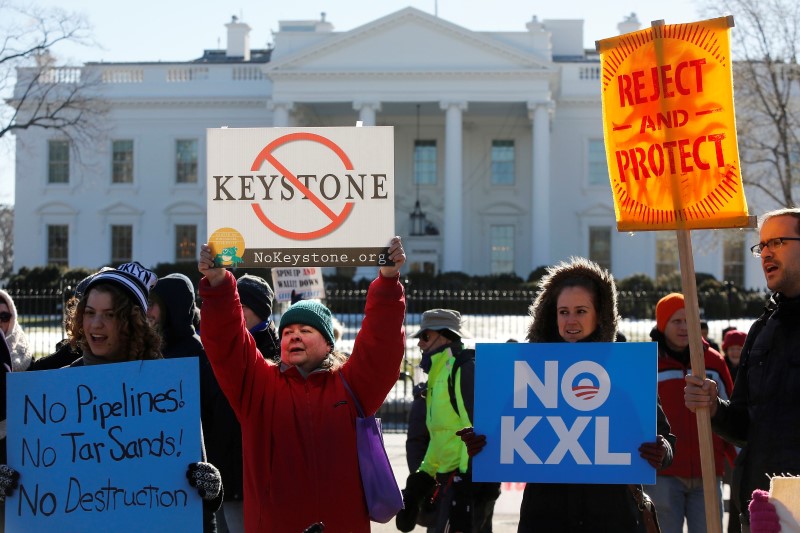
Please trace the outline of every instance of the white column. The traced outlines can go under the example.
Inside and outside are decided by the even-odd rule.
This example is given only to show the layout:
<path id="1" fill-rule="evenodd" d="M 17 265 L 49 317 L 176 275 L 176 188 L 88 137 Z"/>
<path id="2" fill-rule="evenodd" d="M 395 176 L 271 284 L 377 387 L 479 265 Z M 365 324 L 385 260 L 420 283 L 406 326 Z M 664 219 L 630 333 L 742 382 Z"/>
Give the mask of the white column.
<path id="1" fill-rule="evenodd" d="M 532 219 L 531 237 L 532 235 L 531 258 L 532 262 L 531 269 L 550 264 L 550 237 L 551 231 L 550 222 L 551 218 L 550 201 L 550 116 L 553 109 L 553 101 L 544 101 L 528 102 L 529 116 L 533 123 L 532 128 L 532 196 L 531 201 Z"/>
<path id="2" fill-rule="evenodd" d="M 381 111 L 381 103 L 372 101 L 355 101 L 353 104 L 353 109 L 359 112 L 359 119 L 362 123 L 363 126 L 376 126 L 376 113 Z"/>
<path id="3" fill-rule="evenodd" d="M 444 194 L 444 223 L 443 240 L 444 246 L 443 271 L 464 271 L 463 264 L 463 180 L 462 163 L 463 159 L 462 124 L 462 114 L 467 108 L 467 103 L 463 101 L 442 101 L 439 106 L 446 112 L 445 123 L 445 171 Z"/>
<path id="4" fill-rule="evenodd" d="M 294 102 L 286 102 L 269 100 L 267 107 L 273 114 L 273 126 L 278 127 L 286 127 L 290 126 L 290 114 L 294 107 Z"/>

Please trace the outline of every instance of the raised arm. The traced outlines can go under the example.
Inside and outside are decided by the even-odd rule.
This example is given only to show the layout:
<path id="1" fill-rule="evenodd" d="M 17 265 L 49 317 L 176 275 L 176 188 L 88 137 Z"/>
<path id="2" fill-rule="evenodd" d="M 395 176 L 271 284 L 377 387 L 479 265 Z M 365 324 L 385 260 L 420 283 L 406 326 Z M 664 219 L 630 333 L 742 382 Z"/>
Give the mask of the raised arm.
<path id="1" fill-rule="evenodd" d="M 206 244 L 202 244 L 201 247 L 200 258 L 198 264 L 198 271 L 207 278 L 211 287 L 216 287 L 225 279 L 225 268 L 219 268 L 214 266 L 214 259 L 210 247 Z"/>
<path id="2" fill-rule="evenodd" d="M 389 259 L 394 262 L 394 265 L 388 266 L 380 266 L 380 274 L 386 277 L 393 277 L 399 274 L 401 267 L 406 261 L 406 256 L 399 236 L 396 236 L 391 239 L 389 247 Z"/>

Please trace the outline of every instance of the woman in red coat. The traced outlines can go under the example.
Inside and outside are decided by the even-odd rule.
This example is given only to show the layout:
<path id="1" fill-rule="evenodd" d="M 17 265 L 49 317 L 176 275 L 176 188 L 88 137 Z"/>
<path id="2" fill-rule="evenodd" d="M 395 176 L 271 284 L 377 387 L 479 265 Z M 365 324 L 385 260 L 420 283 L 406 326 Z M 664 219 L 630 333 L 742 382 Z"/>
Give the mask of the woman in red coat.
<path id="1" fill-rule="evenodd" d="M 202 340 L 220 386 L 228 399 L 242 426 L 244 485 L 244 521 L 247 532 L 301 532 L 314 522 L 324 522 L 326 533 L 370 531 L 370 525 L 358 463 L 355 428 L 356 409 L 342 382 L 343 375 L 368 416 L 375 413 L 398 378 L 405 347 L 404 329 L 405 299 L 398 272 L 406 259 L 399 237 L 394 237 L 389 246 L 389 258 L 394 265 L 380 267 L 380 275 L 370 284 L 363 322 L 348 360 L 335 351 L 331 312 L 323 304 L 306 300 L 296 303 L 283 313 L 280 323 L 281 362 L 277 364 L 262 358 L 247 330 L 233 275 L 222 268 L 215 268 L 210 248 L 203 245 L 198 269 L 206 276 L 200 281 Z"/>

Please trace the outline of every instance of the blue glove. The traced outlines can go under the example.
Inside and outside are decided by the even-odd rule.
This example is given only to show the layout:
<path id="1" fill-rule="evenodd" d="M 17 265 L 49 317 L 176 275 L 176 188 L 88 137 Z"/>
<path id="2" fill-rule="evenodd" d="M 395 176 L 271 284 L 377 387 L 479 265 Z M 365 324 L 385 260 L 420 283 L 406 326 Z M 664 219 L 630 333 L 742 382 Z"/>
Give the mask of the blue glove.
<path id="1" fill-rule="evenodd" d="M 6 497 L 12 495 L 13 491 L 17 488 L 20 475 L 17 471 L 10 467 L 4 464 L 0 466 L 0 502 L 4 502 Z"/>
<path id="2" fill-rule="evenodd" d="M 222 481 L 220 472 L 214 465 L 204 462 L 198 462 L 189 464 L 186 476 L 191 486 L 196 487 L 201 498 L 207 501 L 211 501 L 215 499 L 219 496 L 222 486 Z"/>

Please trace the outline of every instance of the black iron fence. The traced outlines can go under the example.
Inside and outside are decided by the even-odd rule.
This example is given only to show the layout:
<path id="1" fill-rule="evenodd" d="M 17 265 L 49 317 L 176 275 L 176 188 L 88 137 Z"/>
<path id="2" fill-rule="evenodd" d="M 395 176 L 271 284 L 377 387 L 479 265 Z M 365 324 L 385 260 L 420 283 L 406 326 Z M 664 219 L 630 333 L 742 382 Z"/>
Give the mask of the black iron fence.
<path id="1" fill-rule="evenodd" d="M 435 308 L 458 309 L 464 317 L 466 329 L 473 335 L 465 342 L 471 346 L 479 342 L 505 342 L 510 339 L 524 341 L 529 324 L 528 307 L 536 295 L 535 291 L 521 290 L 454 290 L 416 289 L 409 287 L 407 291 L 406 349 L 399 380 L 379 412 L 387 431 L 405 431 L 413 384 L 425 379 L 418 367 L 420 354 L 412 335 L 418 330 L 421 316 L 425 310 Z M 73 288 L 66 286 L 54 288 L 16 287 L 8 290 L 18 309 L 20 323 L 27 335 L 37 357 L 53 352 L 57 342 L 64 338 L 63 312 L 67 295 L 71 294 Z M 721 344 L 722 328 L 733 326 L 746 331 L 757 316 L 766 299 L 766 293 L 755 291 L 739 291 L 734 297 L 716 292 L 699 294 L 701 311 L 709 325 L 709 338 Z M 619 292 L 619 305 L 621 317 L 620 330 L 631 342 L 647 342 L 653 325 L 655 304 L 667 291 L 642 291 L 638 292 Z M 343 336 L 338 348 L 347 351 L 351 350 L 356 335 L 360 327 L 366 298 L 366 289 L 329 290 L 325 302 L 343 325 Z M 286 304 L 274 306 L 274 314 L 277 321 Z"/>

